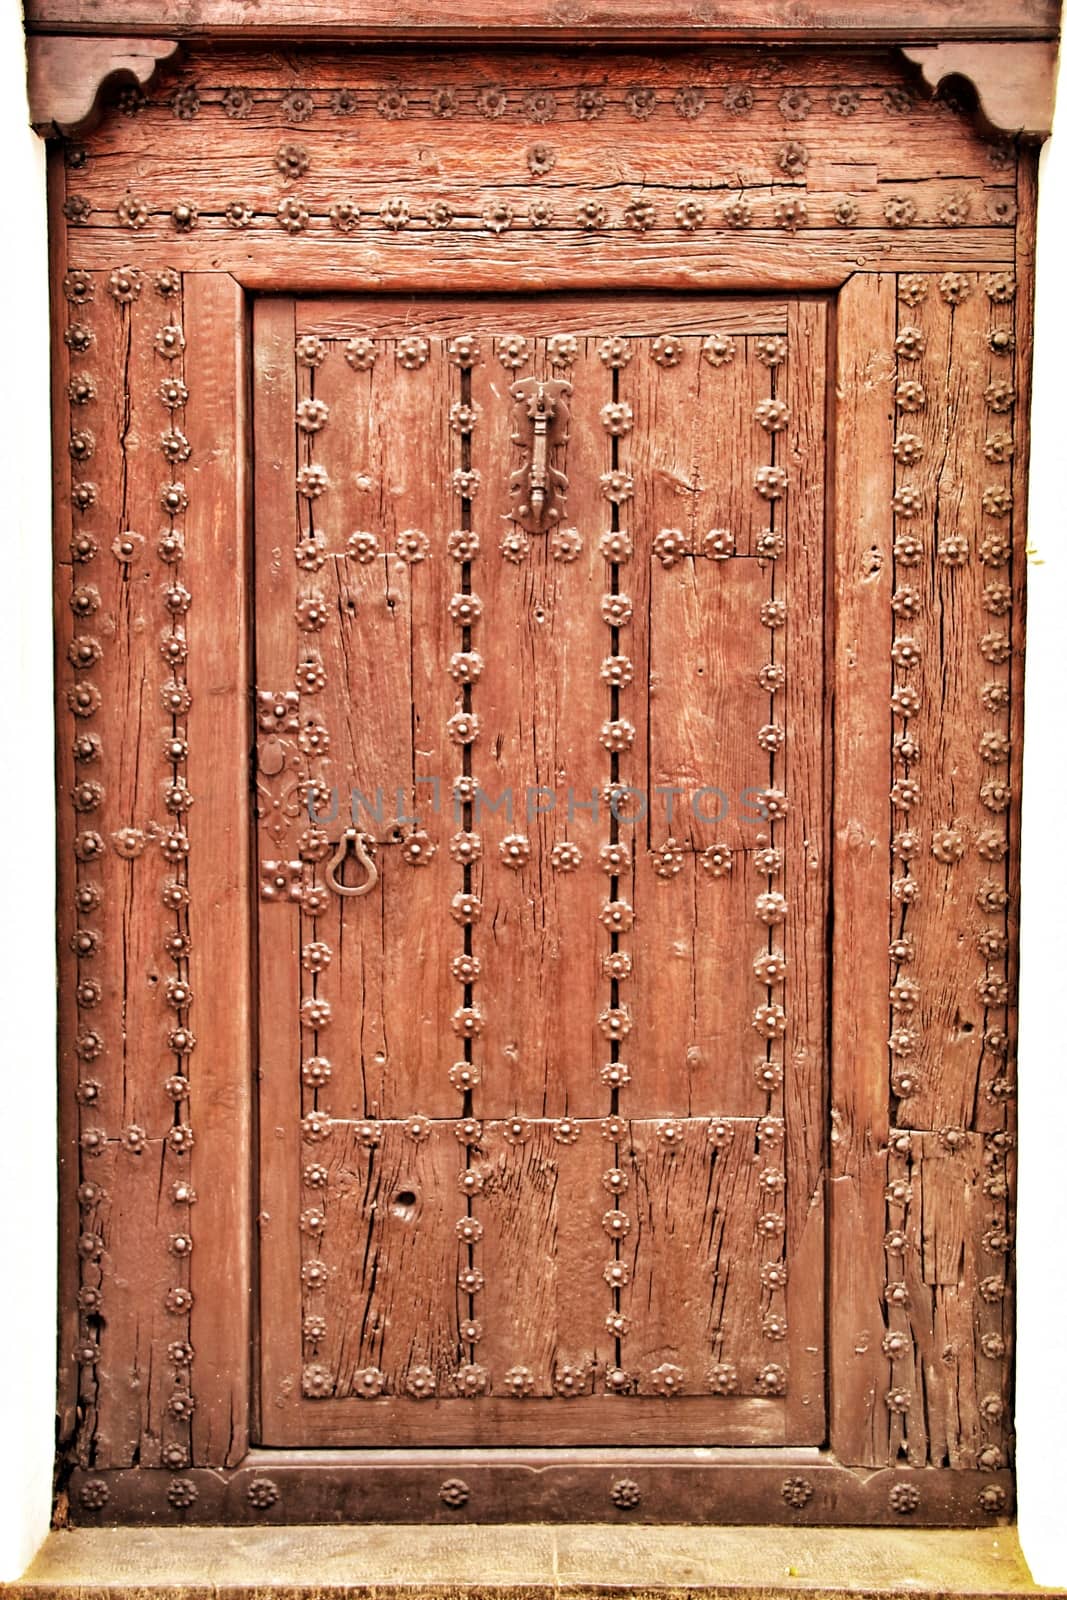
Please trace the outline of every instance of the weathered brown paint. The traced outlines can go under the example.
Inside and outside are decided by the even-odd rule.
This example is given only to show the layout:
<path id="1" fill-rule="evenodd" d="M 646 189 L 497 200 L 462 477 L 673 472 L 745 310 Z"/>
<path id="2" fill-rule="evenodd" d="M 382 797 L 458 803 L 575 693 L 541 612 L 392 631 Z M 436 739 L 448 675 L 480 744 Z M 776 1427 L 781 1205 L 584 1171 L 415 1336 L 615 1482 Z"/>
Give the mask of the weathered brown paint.
<path id="1" fill-rule="evenodd" d="M 28 0 L 27 25 L 36 32 L 172 32 L 180 36 L 227 38 L 257 30 L 265 37 L 292 35 L 305 39 L 310 25 L 321 37 L 394 40 L 399 25 L 410 39 L 513 39 L 518 35 L 541 41 L 716 39 L 752 41 L 821 38 L 828 42 L 853 39 L 1056 39 L 1060 10 L 1055 0 L 919 0 L 906 4 L 827 5 L 799 14 L 790 0 L 765 5 L 746 0 L 712 6 L 681 4 L 676 0 L 607 0 L 569 13 L 546 0 L 527 4 L 518 18 L 504 22 L 491 0 L 456 0 L 448 6 L 432 7 L 423 0 L 406 7 L 403 25 L 385 17 L 367 0 L 318 0 L 312 21 L 298 0 L 277 0 L 255 4 L 246 0 L 169 0 L 152 7 L 143 0 Z"/>
<path id="2" fill-rule="evenodd" d="M 641 58 L 280 55 L 237 45 L 192 48 L 129 118 L 113 110 L 52 175 L 58 444 L 57 583 L 60 700 L 63 1173 L 66 1234 L 60 1406 L 78 1516 L 213 1515 L 374 1515 L 624 1514 L 610 1446 L 641 1448 L 623 1477 L 647 1475 L 651 1514 L 977 1520 L 1007 1508 L 1012 1046 L 1022 547 L 1033 164 L 945 105 L 902 98 L 902 70 L 882 52 Z M 504 863 L 492 819 L 470 864 L 450 857 L 451 817 L 430 818 L 430 863 L 417 866 L 396 804 L 370 826 L 370 892 L 344 899 L 323 885 L 338 836 L 296 873 L 324 903 L 262 898 L 263 860 L 297 861 L 298 774 L 365 789 L 466 774 L 488 788 L 686 781 L 711 759 L 730 779 L 786 790 L 790 808 L 761 841 L 656 807 L 613 873 L 595 863 L 614 836 L 587 813 L 517 820 L 519 871 Z M 513 533 L 513 381 L 565 372 L 573 386 L 569 443 L 553 452 L 581 548 Z M 400 1495 L 385 1506 L 358 1457 L 300 1478 L 285 1450 L 307 1445 L 409 1448 Z M 295 691 L 294 728 L 258 731 L 258 777 L 247 768 L 258 691 Z M 709 1442 L 776 1449 L 773 1479 L 687 1453 Z M 785 988 L 750 993 L 754 932 L 789 961 Z M 427 1445 L 449 1450 L 467 1500 L 417 1466 Z M 540 1489 L 514 1497 L 534 1446 L 559 1447 Z M 781 1250 L 757 1243 L 781 1173 L 786 1185 Z M 785 994 L 785 1040 L 752 1031 L 754 1008 Z M 784 929 L 758 924 L 754 896 L 785 883 Z M 446 666 L 463 646 L 485 657 L 479 681 L 457 686 Z M 468 639 L 448 605 L 469 586 L 485 606 Z M 633 472 L 634 496 L 614 510 L 599 483 L 612 470 Z M 790 486 L 769 515 L 756 475 L 784 465 Z M 319 500 L 296 494 L 297 472 L 319 462 L 332 485 Z M 633 620 L 608 627 L 599 608 L 615 589 L 633 598 Z M 751 677 L 784 658 L 786 673 L 760 711 Z M 626 652 L 635 683 L 612 691 L 599 661 Z M 635 352 L 616 375 L 596 350 L 621 332 Z M 295 409 L 310 399 L 330 408 L 320 432 L 297 430 Z M 633 931 L 597 920 L 606 898 L 634 906 Z M 679 529 L 695 552 L 665 565 L 660 530 Z M 320 1040 L 298 1018 L 319 997 L 334 1013 Z M 450 915 L 460 891 L 482 900 L 469 934 Z M 605 561 L 600 536 L 628 530 L 634 554 Z M 373 367 L 345 362 L 354 335 L 377 340 Z M 409 97 L 398 121 L 374 109 L 389 83 Z M 447 350 L 467 332 L 482 346 L 468 371 Z M 757 1276 L 780 1252 L 791 1277 L 785 1292 Z M 738 81 L 755 86 L 749 116 L 722 104 Z M 613 437 L 600 412 L 629 404 L 633 428 Z M 549 362 L 553 334 L 577 341 L 570 369 Z M 456 561 L 448 536 L 474 529 L 481 551 Z M 581 83 L 605 97 L 592 121 L 576 114 Z M 755 421 L 767 401 L 789 407 L 782 432 Z M 497 83 L 509 98 L 498 120 L 475 97 Z M 756 344 L 781 336 L 789 359 L 769 368 Z M 357 95 L 352 121 L 326 109 L 342 87 Z M 346 553 L 353 531 L 374 532 L 379 554 Z M 754 735 L 781 719 L 784 749 L 761 749 Z M 655 87 L 653 114 L 635 117 L 634 84 Z M 296 359 L 306 335 L 326 341 L 321 365 Z M 432 90 L 458 94 L 454 116 L 431 115 Z M 447 1072 L 464 1059 L 482 1075 L 457 1091 Z M 602 1275 L 615 1250 L 631 1271 L 616 1289 Z M 432 1399 L 404 1392 L 422 1367 L 434 1376 Z M 602 958 L 631 953 L 633 977 L 613 977 Z M 236 200 L 257 213 L 249 230 L 224 220 Z M 480 408 L 469 436 L 451 425 L 461 404 Z M 456 471 L 480 473 L 477 495 L 453 492 Z M 615 1209 L 630 1223 L 616 1245 L 601 1219 Z M 734 342 L 719 364 L 700 353 L 707 338 Z M 327 626 L 299 626 L 319 590 Z M 482 723 L 472 744 L 450 719 L 475 713 Z M 654 357 L 661 338 L 678 338 L 677 366 Z M 617 1198 L 601 1186 L 608 1166 L 630 1181 Z M 909 1466 L 893 1483 L 848 1471 Z M 463 1007 L 484 1017 L 465 1046 Z M 758 852 L 782 846 L 775 880 Z M 529 359 L 501 364 L 520 334 Z M 504 1384 L 528 1368 L 527 1399 Z M 325 1290 L 300 1281 L 321 1260 Z"/>

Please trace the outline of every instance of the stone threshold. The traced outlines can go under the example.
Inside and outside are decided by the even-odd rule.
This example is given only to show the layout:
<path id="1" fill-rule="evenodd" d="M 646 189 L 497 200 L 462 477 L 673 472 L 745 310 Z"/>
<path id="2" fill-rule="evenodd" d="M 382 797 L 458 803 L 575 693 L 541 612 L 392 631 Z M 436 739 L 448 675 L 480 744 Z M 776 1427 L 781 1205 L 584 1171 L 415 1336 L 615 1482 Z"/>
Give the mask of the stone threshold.
<path id="1" fill-rule="evenodd" d="M 984 1597 L 1067 1593 L 1034 1585 L 1013 1527 L 985 1529 L 887 1529 L 497 1524 L 456 1527 L 385 1525 L 242 1528 L 113 1528 L 52 1532 L 24 1576 L 4 1591 L 14 1600 L 227 1600 L 313 1600 L 342 1594 L 355 1600 L 561 1600 L 621 1592 L 698 1600 L 861 1595 L 867 1600 L 906 1595 Z"/>

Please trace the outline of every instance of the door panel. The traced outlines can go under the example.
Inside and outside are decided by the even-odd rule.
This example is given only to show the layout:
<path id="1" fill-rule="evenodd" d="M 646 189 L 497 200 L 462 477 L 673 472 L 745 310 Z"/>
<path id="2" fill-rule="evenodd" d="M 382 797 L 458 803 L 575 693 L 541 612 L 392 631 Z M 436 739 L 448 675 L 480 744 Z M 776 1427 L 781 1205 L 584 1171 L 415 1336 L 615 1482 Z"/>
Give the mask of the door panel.
<path id="1" fill-rule="evenodd" d="M 822 1438 L 822 1209 L 825 891 L 822 618 L 825 318 L 818 303 L 540 297 L 537 301 L 261 300 L 255 312 L 256 588 L 264 1443 L 812 1443 Z M 538 466 L 531 394 L 560 409 L 544 423 L 548 517 L 528 511 Z M 806 354 L 796 379 L 786 351 L 799 338 Z M 525 378 L 565 388 L 511 393 Z"/>

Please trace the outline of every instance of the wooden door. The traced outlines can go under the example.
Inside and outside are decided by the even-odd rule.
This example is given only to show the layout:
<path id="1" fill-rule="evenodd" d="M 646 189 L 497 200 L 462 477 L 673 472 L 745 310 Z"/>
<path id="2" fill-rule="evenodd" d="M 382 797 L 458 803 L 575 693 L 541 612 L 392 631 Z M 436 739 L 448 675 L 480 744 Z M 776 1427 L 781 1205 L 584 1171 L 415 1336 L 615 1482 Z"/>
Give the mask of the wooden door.
<path id="1" fill-rule="evenodd" d="M 254 308 L 255 682 L 257 721 L 262 1443 L 280 1445 L 396 1443 L 819 1443 L 824 1431 L 823 1253 L 825 841 L 823 646 L 824 308 L 818 301 L 544 296 L 534 299 L 260 299 Z"/>
<path id="2" fill-rule="evenodd" d="M 107 68 L 100 113 L 50 156 L 59 812 L 61 1211 L 59 1513 L 82 1521 L 591 1520 L 983 1523 L 1011 1512 L 1018 858 L 1035 155 L 977 123 L 962 95 L 926 96 L 900 55 L 862 21 L 770 50 L 727 24 L 686 24 L 668 50 L 651 0 L 625 46 L 604 21 L 546 23 L 538 41 L 403 38 L 364 53 L 310 18 L 310 48 L 200 27 L 142 94 L 128 81 L 129 41 L 50 32 L 35 47 L 59 128 Z M 1033 48 L 999 37 L 967 51 L 985 114 L 1033 126 L 988 86 L 1025 83 Z M 832 1051 L 823 1039 L 830 763 L 832 759 Z M 258 741 L 258 818 L 249 817 L 249 751 Z M 830 1203 L 823 1356 L 823 1173 Z M 531 465 L 557 499 L 536 515 Z M 610 815 L 612 785 L 640 815 Z"/>

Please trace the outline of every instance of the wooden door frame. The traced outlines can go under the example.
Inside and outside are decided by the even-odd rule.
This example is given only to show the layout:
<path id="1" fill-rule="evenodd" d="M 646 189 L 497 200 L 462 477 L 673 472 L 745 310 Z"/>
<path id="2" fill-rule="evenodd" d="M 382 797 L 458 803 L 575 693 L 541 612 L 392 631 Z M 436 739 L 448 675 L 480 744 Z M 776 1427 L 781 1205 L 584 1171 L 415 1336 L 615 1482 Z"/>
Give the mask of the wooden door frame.
<path id="1" fill-rule="evenodd" d="M 257 1229 L 255 1059 L 248 771 L 251 620 L 246 577 L 250 550 L 250 296 L 298 293 L 306 284 L 219 272 L 187 274 L 186 323 L 210 337 L 216 382 L 201 402 L 210 406 L 217 446 L 205 468 L 231 512 L 234 543 L 225 544 L 226 524 L 204 513 L 194 532 L 199 585 L 196 705 L 206 707 L 193 745 L 213 782 L 197 785 L 205 807 L 215 807 L 217 889 L 196 931 L 202 958 L 231 968 L 234 945 L 244 951 L 244 986 L 215 1001 L 214 1037 L 226 1044 L 201 1061 L 192 1177 L 214 1212 L 192 1263 L 192 1284 L 214 1285 L 195 1299 L 191 1340 L 203 1361 L 204 1427 L 220 1414 L 228 1418 L 229 1438 L 201 1434 L 202 1448 L 224 1452 L 225 1467 L 186 1470 L 198 1491 L 196 1521 L 410 1521 L 605 1520 L 630 1510 L 619 1484 L 638 1480 L 642 1520 L 669 1522 L 894 1524 L 901 1512 L 891 1493 L 901 1475 L 884 1461 L 888 1362 L 867 1330 L 879 1327 L 884 1283 L 877 1256 L 854 1251 L 855 1229 L 880 1231 L 887 1122 L 884 1057 L 889 971 L 882 928 L 890 869 L 886 807 L 890 748 L 888 639 L 869 571 L 869 551 L 893 544 L 892 492 L 861 446 L 880 436 L 891 464 L 892 419 L 883 395 L 893 369 L 871 372 L 871 334 L 892 328 L 894 275 L 826 270 L 798 276 L 782 293 L 829 298 L 829 395 L 841 395 L 828 421 L 826 506 L 828 739 L 837 767 L 827 785 L 832 811 L 829 1108 L 827 1171 L 828 1435 L 825 1446 L 742 1449 L 391 1449 L 329 1452 L 249 1447 L 257 1391 L 253 1231 Z M 919 1522 L 929 1525 L 989 1522 L 977 1496 L 992 1485 L 1011 1491 L 1010 1473 L 925 1469 Z M 136 1521 L 170 1517 L 165 1476 L 132 1469 L 108 1473 L 112 1507 L 119 1518 Z M 643 291 L 678 288 L 668 275 L 642 273 L 630 286 Z M 861 1036 L 867 1045 L 860 1057 L 833 1050 L 832 1039 Z M 561 291 L 587 287 L 561 271 L 548 286 Z M 434 279 L 434 292 L 461 287 L 460 270 L 453 283 Z M 860 743 L 869 752 L 863 760 L 841 760 Z M 834 967 L 849 976 L 835 986 Z"/>
<path id="2" fill-rule="evenodd" d="M 885 1466 L 888 1423 L 881 1403 L 889 1372 L 877 1339 L 885 1286 L 877 1255 L 863 1259 L 849 1247 L 856 1229 L 877 1238 L 883 1228 L 881 1191 L 888 1127 L 884 1080 L 889 968 L 879 928 L 890 871 L 886 809 L 890 743 L 887 609 L 872 578 L 871 553 L 892 547 L 893 527 L 889 448 L 874 459 L 860 448 L 872 437 L 893 440 L 884 395 L 893 373 L 871 363 L 872 331 L 892 329 L 891 261 L 884 276 L 804 252 L 795 269 L 774 271 L 761 285 L 786 294 L 832 296 L 837 404 L 827 534 L 834 583 L 828 589 L 832 715 L 827 748 L 834 751 L 831 969 L 848 973 L 831 998 L 829 1210 L 830 1420 L 826 1449 L 758 1451 L 378 1451 L 352 1455 L 248 1449 L 249 1418 L 256 1399 L 252 1353 L 254 1061 L 249 1005 L 254 978 L 248 940 L 250 818 L 247 790 L 249 627 L 245 573 L 248 543 L 248 295 L 301 292 L 319 286 L 256 264 L 243 273 L 188 272 L 187 320 L 215 352 L 211 379 L 194 402 L 209 407 L 216 448 L 198 472 L 215 477 L 214 499 L 231 510 L 228 526 L 201 510 L 190 558 L 198 586 L 196 674 L 197 763 L 213 782 L 199 784 L 202 818 L 212 805 L 214 895 L 197 909 L 200 960 L 231 966 L 235 944 L 247 953 L 245 987 L 201 1007 L 200 1027 L 212 1035 L 212 1050 L 199 1061 L 193 1176 L 212 1197 L 214 1227 L 202 1230 L 192 1265 L 193 1281 L 228 1284 L 230 1295 L 199 1295 L 191 1319 L 204 1405 L 193 1435 L 204 1456 L 226 1465 L 187 1471 L 199 1497 L 190 1519 L 233 1522 L 329 1519 L 415 1521 L 618 1518 L 637 1503 L 616 1491 L 620 1482 L 637 1481 L 642 1521 L 896 1523 L 984 1523 L 1011 1503 L 1009 1473 L 925 1468 L 919 1506 L 893 1495 L 901 1473 Z M 90 115 L 100 86 L 114 70 L 150 71 L 169 51 L 153 51 L 147 11 L 90 24 L 75 1 L 39 0 L 29 8 L 36 46 L 35 126 L 55 131 Z M 1056 19 L 994 4 L 966 31 L 982 40 L 972 61 L 974 81 L 997 83 L 1017 49 L 987 40 L 1048 39 Z M 132 1469 L 109 1472 L 110 1512 L 127 1521 L 174 1517 L 166 1476 Z M 619 261 L 615 281 L 626 288 L 753 292 L 752 277 L 739 268 L 659 275 Z M 72 26 L 87 34 L 123 28 L 139 45 L 109 37 L 73 118 L 56 97 L 73 48 L 85 59 L 85 39 L 68 37 Z M 59 156 L 53 152 L 50 190 L 54 335 L 60 345 L 65 255 Z M 693 38 L 689 25 L 663 20 L 623 34 L 601 21 L 560 35 L 542 20 L 536 39 Z M 953 35 L 941 5 L 911 7 L 910 39 L 944 41 Z M 459 268 L 437 275 L 427 291 L 527 288 L 491 272 L 481 283 Z M 63 421 L 56 407 L 55 496 L 60 523 L 69 500 Z M 1015 97 L 1016 125 L 1041 130 L 1048 118 L 1032 105 L 1033 78 Z M 1019 351 L 1028 351 L 1030 260 L 1020 258 Z M 64 1260 L 62 1351 L 76 1340 L 69 1255 Z M 357 14 L 351 28 L 312 27 L 314 39 L 372 37 L 372 24 Z M 883 16 L 882 31 L 852 31 L 843 19 L 832 38 L 901 37 L 905 23 Z M 1033 226 L 1034 165 L 1020 162 L 1020 214 Z M 1025 413 L 1020 410 L 1014 479 L 1021 502 L 1025 478 Z M 61 1131 L 67 1175 L 78 1135 L 66 1100 Z M 412 275 L 376 276 L 375 289 L 413 291 Z M 578 273 L 553 275 L 554 289 L 590 289 Z M 753 23 L 740 21 L 716 37 L 751 38 Z M 437 39 L 428 13 L 409 36 Z M 832 1042 L 858 1038 L 866 1048 L 855 1058 Z M 330 288 L 367 288 L 356 270 Z M 226 37 L 222 21 L 197 37 Z M 71 849 L 69 815 L 59 848 Z M 813 27 L 789 37 L 827 38 Z"/>

